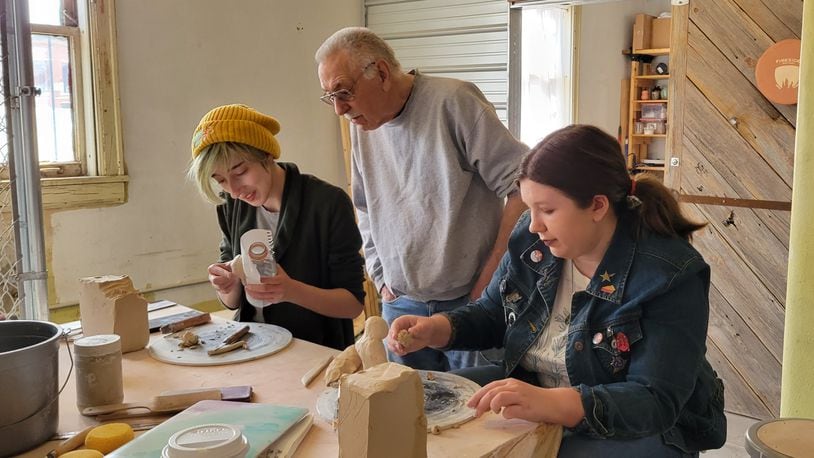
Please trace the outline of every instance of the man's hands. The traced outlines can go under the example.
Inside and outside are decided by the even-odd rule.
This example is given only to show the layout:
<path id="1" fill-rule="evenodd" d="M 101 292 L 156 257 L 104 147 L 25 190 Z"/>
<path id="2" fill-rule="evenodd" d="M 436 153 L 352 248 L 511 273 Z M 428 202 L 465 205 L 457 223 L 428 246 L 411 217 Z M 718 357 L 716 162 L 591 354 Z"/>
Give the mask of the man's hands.
<path id="1" fill-rule="evenodd" d="M 426 347 L 443 347 L 448 344 L 451 334 L 451 326 L 448 319 L 442 315 L 434 315 L 430 317 L 423 317 L 412 315 L 403 315 L 392 322 L 386 342 L 387 347 L 393 352 L 400 356 L 420 350 Z"/>
<path id="2" fill-rule="evenodd" d="M 380 291 L 379 292 L 381 297 L 384 302 L 390 302 L 395 301 L 396 297 L 392 292 L 387 286 L 388 285 L 383 285 Z"/>

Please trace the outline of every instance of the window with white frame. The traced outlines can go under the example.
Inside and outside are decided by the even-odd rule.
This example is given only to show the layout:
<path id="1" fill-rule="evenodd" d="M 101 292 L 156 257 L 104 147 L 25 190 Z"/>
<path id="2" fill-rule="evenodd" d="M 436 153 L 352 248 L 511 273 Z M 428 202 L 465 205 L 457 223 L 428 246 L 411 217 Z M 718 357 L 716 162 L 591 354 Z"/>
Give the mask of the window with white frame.
<path id="1" fill-rule="evenodd" d="M 115 0 L 22 0 L 27 2 L 29 23 L 31 31 L 31 60 L 35 86 L 39 94 L 35 97 L 36 139 L 42 180 L 41 185 L 43 208 L 84 208 L 120 204 L 126 201 L 126 175 L 123 155 L 115 45 Z M 0 180 L 8 180 L 7 167 L 0 165 Z"/>
<path id="2" fill-rule="evenodd" d="M 29 0 L 29 15 L 31 26 L 31 40 L 32 60 L 35 86 L 41 91 L 36 98 L 36 117 L 38 154 L 43 176 L 68 176 L 85 175 L 87 168 L 84 164 L 83 145 L 84 133 L 81 128 L 85 115 L 82 100 L 83 83 L 81 73 L 80 31 L 75 0 Z"/>
<path id="3" fill-rule="evenodd" d="M 571 6 L 551 5 L 526 5 L 517 7 L 519 11 L 519 18 L 516 12 L 512 15 L 513 43 L 519 43 L 520 51 L 512 54 L 520 57 L 520 64 L 511 68 L 520 72 L 519 76 L 515 75 L 513 79 L 520 88 L 512 88 L 519 93 L 519 107 L 510 107 L 516 114 L 519 110 L 519 136 L 524 143 L 533 146 L 549 133 L 573 122 L 573 71 L 574 67 L 573 44 L 573 10 Z"/>

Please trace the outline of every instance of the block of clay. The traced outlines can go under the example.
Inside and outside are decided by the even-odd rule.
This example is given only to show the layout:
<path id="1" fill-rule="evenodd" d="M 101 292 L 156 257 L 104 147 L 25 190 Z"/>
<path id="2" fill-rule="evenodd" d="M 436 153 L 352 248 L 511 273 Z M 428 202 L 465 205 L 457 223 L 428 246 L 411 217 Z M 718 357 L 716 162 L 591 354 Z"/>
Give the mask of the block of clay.
<path id="1" fill-rule="evenodd" d="M 130 278 L 125 275 L 108 275 L 102 276 L 80 278 L 80 318 L 84 335 L 89 336 L 101 334 L 115 334 L 120 335 L 123 353 L 139 350 L 145 347 L 149 340 L 149 328 L 147 310 L 147 302 L 134 287 Z"/>
<path id="2" fill-rule="evenodd" d="M 340 457 L 366 457 L 425 458 L 427 454 L 427 423 L 424 411 L 424 398 L 422 381 L 417 371 L 405 366 L 387 362 L 354 374 L 343 376 L 340 381 L 337 424 L 339 443 Z"/>

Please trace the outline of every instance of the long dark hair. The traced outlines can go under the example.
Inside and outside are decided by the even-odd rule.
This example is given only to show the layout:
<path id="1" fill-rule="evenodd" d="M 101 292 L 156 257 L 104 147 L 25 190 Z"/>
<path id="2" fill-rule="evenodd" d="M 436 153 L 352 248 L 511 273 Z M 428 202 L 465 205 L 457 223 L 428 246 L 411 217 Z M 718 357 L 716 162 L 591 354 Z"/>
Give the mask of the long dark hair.
<path id="1" fill-rule="evenodd" d="M 692 222 L 684 216 L 677 201 L 669 189 L 657 178 L 651 175 L 641 174 L 633 177 L 628 173 L 624 156 L 616 139 L 596 127 L 587 125 L 571 125 L 551 133 L 533 148 L 522 160 L 517 180 L 529 179 L 540 184 L 554 187 L 573 199 L 580 208 L 587 208 L 596 195 L 606 195 L 619 219 L 631 222 L 636 233 L 643 229 L 662 236 L 690 239 L 693 232 L 702 228 L 707 224 Z"/>

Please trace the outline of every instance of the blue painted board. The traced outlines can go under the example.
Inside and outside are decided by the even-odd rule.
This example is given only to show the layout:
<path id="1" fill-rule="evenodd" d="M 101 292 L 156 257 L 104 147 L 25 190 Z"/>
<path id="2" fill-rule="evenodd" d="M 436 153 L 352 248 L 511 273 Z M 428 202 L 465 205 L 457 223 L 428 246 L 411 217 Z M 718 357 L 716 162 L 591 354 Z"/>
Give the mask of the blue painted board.
<path id="1" fill-rule="evenodd" d="M 160 457 L 163 449 L 172 435 L 180 430 L 199 425 L 214 423 L 225 423 L 239 426 L 248 440 L 250 447 L 248 457 L 258 457 L 278 438 L 308 413 L 308 409 L 296 407 L 268 404 L 205 400 L 199 402 L 163 423 L 148 431 L 113 452 L 105 457 L 150 458 Z"/>

